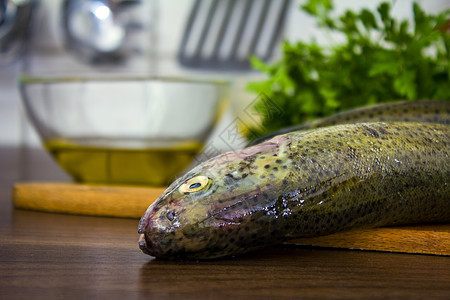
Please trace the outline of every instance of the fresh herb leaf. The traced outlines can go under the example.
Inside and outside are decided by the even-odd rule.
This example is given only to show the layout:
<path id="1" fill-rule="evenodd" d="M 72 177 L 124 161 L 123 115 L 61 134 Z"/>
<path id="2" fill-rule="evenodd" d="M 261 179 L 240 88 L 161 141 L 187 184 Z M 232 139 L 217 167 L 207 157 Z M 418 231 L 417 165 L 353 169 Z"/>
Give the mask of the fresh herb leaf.
<path id="1" fill-rule="evenodd" d="M 395 20 L 391 14 L 391 3 L 382 2 L 374 12 L 364 8 L 359 12 L 347 10 L 342 16 L 333 17 L 333 2 L 329 0 L 309 0 L 300 8 L 316 19 L 318 26 L 325 30 L 342 34 L 346 38 L 344 43 L 326 47 L 313 43 L 285 41 L 282 48 L 283 54 L 281 60 L 273 64 L 267 64 L 253 56 L 251 60 L 253 67 L 269 76 L 266 80 L 249 83 L 248 89 L 257 93 L 263 92 L 284 114 L 283 118 L 274 118 L 268 110 L 268 106 L 257 102 L 253 108 L 262 115 L 263 134 L 285 127 L 297 124 L 359 106 L 402 99 L 415 100 L 424 98 L 429 99 L 450 100 L 450 42 L 449 25 L 450 9 L 437 14 L 427 14 L 418 3 L 413 3 L 414 23 L 411 27 L 407 20 Z"/>

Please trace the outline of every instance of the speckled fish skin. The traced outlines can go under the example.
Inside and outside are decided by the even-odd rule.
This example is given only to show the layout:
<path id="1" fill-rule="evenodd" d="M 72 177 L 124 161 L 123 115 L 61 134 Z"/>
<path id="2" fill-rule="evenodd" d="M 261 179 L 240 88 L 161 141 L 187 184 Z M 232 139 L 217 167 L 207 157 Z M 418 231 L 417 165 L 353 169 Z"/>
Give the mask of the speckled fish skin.
<path id="1" fill-rule="evenodd" d="M 407 123 L 384 123 L 380 122 L 340 125 L 281 135 L 263 143 L 234 152 L 226 153 L 207 161 L 191 170 L 171 185 L 159 199 L 149 207 L 139 223 L 140 247 L 143 252 L 156 257 L 172 259 L 208 259 L 239 254 L 282 242 L 289 238 L 318 236 L 356 228 L 428 222 L 450 222 L 450 192 L 448 182 L 450 177 L 449 150 L 450 126 L 439 124 Z M 183 182 L 197 175 L 207 176 L 211 182 L 207 189 L 195 193 L 183 194 L 177 189 Z"/>
<path id="2" fill-rule="evenodd" d="M 425 100 L 418 101 L 401 101 L 377 104 L 353 109 L 320 119 L 304 124 L 288 127 L 261 137 L 250 142 L 248 146 L 258 144 L 275 136 L 290 132 L 341 124 L 351 124 L 365 122 L 390 121 L 415 122 L 450 124 L 450 101 Z"/>

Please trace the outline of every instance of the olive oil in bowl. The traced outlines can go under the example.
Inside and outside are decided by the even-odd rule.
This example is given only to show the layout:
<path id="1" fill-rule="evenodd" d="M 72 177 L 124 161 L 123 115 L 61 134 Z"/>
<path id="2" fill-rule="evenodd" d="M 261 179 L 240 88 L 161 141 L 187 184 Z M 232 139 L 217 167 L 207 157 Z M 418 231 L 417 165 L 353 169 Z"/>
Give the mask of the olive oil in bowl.
<path id="1" fill-rule="evenodd" d="M 77 182 L 112 185 L 133 185 L 164 186 L 169 184 L 179 174 L 186 169 L 203 147 L 200 143 L 193 141 L 174 142 L 161 140 L 157 141 L 153 140 L 149 141 L 122 139 L 90 139 L 73 139 L 69 141 L 62 139 L 56 139 L 45 142 L 45 146 L 62 168 L 66 170 L 73 178 Z"/>

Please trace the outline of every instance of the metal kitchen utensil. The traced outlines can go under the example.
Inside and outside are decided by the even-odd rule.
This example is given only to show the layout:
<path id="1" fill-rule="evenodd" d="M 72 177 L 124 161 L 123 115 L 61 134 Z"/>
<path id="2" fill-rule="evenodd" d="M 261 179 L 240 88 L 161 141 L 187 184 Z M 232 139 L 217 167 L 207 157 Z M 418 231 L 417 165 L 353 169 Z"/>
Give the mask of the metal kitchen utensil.
<path id="1" fill-rule="evenodd" d="M 117 62 L 122 60 L 127 54 L 124 49 L 127 33 L 127 24 L 118 20 L 117 15 L 128 6 L 136 4 L 140 2 L 139 0 L 122 0 L 118 1 L 98 0 L 64 0 L 63 13 L 64 33 L 66 41 L 66 47 L 74 52 L 83 59 L 93 63 L 106 62 Z"/>
<path id="2" fill-rule="evenodd" d="M 250 70 L 249 56 L 253 54 L 266 61 L 271 58 L 280 35 L 290 0 L 277 0 L 273 1 L 267 0 L 196 0 L 189 16 L 178 53 L 178 60 L 183 66 L 202 69 L 241 70 Z"/>
<path id="3" fill-rule="evenodd" d="M 0 0 L 0 66 L 9 64 L 13 62 L 21 55 L 24 50 L 24 44 L 27 39 L 32 17 L 32 14 L 36 1 L 32 0 L 15 1 L 7 0 Z"/>

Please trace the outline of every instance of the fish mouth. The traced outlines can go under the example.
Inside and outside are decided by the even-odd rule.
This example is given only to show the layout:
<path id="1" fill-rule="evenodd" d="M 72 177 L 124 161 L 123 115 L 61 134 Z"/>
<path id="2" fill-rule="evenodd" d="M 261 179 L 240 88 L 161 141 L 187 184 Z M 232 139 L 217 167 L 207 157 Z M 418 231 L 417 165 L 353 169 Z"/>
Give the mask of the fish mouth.
<path id="1" fill-rule="evenodd" d="M 139 241 L 138 240 L 139 247 L 143 253 L 150 255 L 152 255 L 148 248 L 147 249 L 146 237 L 145 239 L 145 234 L 141 233 L 143 234 L 140 234 Z"/>
<path id="2" fill-rule="evenodd" d="M 159 246 L 159 245 L 148 238 L 147 237 L 145 233 L 141 233 L 139 239 L 138 243 L 140 248 L 142 252 L 148 255 L 156 257 L 160 257 L 163 253 L 162 249 Z"/>

